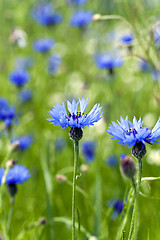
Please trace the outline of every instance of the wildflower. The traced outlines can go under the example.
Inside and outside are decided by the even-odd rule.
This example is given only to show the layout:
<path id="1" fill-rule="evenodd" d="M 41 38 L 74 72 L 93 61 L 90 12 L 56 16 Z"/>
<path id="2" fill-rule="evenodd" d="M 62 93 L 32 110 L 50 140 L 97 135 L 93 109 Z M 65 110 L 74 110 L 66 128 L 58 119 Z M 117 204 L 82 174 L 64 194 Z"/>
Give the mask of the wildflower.
<path id="1" fill-rule="evenodd" d="M 11 72 L 9 76 L 9 80 L 18 87 L 21 87 L 28 82 L 30 77 L 28 72 L 27 72 L 23 70 L 16 70 L 12 72 Z"/>
<path id="2" fill-rule="evenodd" d="M 63 101 L 62 105 L 61 105 L 58 103 L 54 106 L 52 110 L 49 111 L 50 114 L 52 118 L 46 119 L 51 122 L 50 123 L 50 124 L 59 125 L 64 128 L 69 127 L 71 128 L 71 132 L 73 135 L 73 131 L 82 131 L 81 128 L 83 129 L 86 126 L 94 125 L 94 123 L 100 120 L 102 115 L 101 110 L 100 104 L 95 104 L 91 111 L 87 114 L 85 113 L 87 109 L 87 106 L 89 98 L 86 101 L 83 96 L 81 101 L 80 98 L 78 102 L 77 102 L 73 99 L 72 103 L 71 104 L 68 100 L 67 103 L 67 107 L 69 112 L 68 115 Z M 78 107 L 80 103 L 80 111 L 78 111 Z"/>
<path id="3" fill-rule="evenodd" d="M 73 4 L 78 5 L 82 5 L 86 3 L 88 1 L 86 0 L 66 0 L 66 2 L 70 5 L 75 5 Z"/>
<path id="4" fill-rule="evenodd" d="M 40 52 L 44 53 L 42 52 L 47 52 L 54 46 L 54 42 L 53 39 L 49 38 L 43 38 L 45 39 L 40 39 L 34 42 L 33 44 L 33 48 L 36 52 Z"/>
<path id="5" fill-rule="evenodd" d="M 6 177 L 5 181 L 8 187 L 8 191 L 12 198 L 13 197 L 14 197 L 17 192 L 17 185 L 15 184 L 21 184 L 26 181 L 31 177 L 31 176 L 28 169 L 25 167 L 21 165 L 16 164 L 13 168 L 10 168 Z M 3 178 L 5 172 L 4 168 L 0 168 L 0 184 L 2 184 Z"/>
<path id="6" fill-rule="evenodd" d="M 15 61 L 15 69 L 21 69 L 25 70 L 29 68 L 33 65 L 34 62 L 32 58 L 30 57 L 22 58 L 24 57 L 18 57 L 20 58 L 16 58 Z"/>
<path id="7" fill-rule="evenodd" d="M 160 78 L 160 72 L 155 70 L 153 71 L 152 72 L 152 78 L 156 83 Z"/>
<path id="8" fill-rule="evenodd" d="M 107 53 L 103 53 L 96 56 L 96 66 L 101 69 L 108 69 L 110 74 L 113 74 L 113 71 L 115 67 L 119 67 L 122 66 L 123 62 L 122 58 L 119 55 L 110 53 L 105 52 Z"/>
<path id="9" fill-rule="evenodd" d="M 0 97 L 0 110 L 3 108 L 8 107 L 8 101 L 4 98 Z"/>
<path id="10" fill-rule="evenodd" d="M 19 150 L 23 151 L 29 148 L 33 142 L 33 140 L 31 136 L 29 135 L 23 135 L 25 136 L 18 137 L 11 140 L 12 145 L 13 144 L 16 144 L 18 150 Z"/>
<path id="11" fill-rule="evenodd" d="M 111 214 L 111 219 L 114 220 L 120 215 L 124 207 L 123 200 L 111 200 L 107 202 L 107 205 L 113 209 L 112 216 Z"/>
<path id="12" fill-rule="evenodd" d="M 57 138 L 55 141 L 55 151 L 57 151 L 61 152 L 65 146 L 65 140 L 62 138 Z"/>
<path id="13" fill-rule="evenodd" d="M 133 41 L 134 37 L 132 34 L 125 34 L 127 35 L 123 35 L 120 39 L 120 42 L 124 45 L 131 45 Z"/>
<path id="14" fill-rule="evenodd" d="M 70 25 L 74 27 L 83 27 L 87 25 L 92 21 L 93 13 L 89 11 L 85 10 L 78 10 L 76 11 L 75 11 L 73 15 L 71 17 L 70 21 Z"/>
<path id="15" fill-rule="evenodd" d="M 0 121 L 3 121 L 6 128 L 10 128 L 11 127 L 13 122 L 16 122 L 16 114 L 17 116 L 15 109 L 15 107 L 14 106 L 4 105 L 2 106 L 4 107 L 0 107 Z"/>
<path id="16" fill-rule="evenodd" d="M 57 72 L 59 67 L 61 63 L 61 58 L 59 54 L 53 54 L 49 57 L 48 66 L 48 73 L 52 75 L 53 75 Z"/>
<path id="17" fill-rule="evenodd" d="M 123 173 L 125 177 L 133 179 L 135 174 L 136 174 L 136 168 L 135 163 L 131 157 L 129 156 L 124 155 L 126 154 L 122 154 L 121 157 L 121 165 L 120 165 L 122 173 Z"/>
<path id="18" fill-rule="evenodd" d="M 118 161 L 116 156 L 114 155 L 112 155 L 108 157 L 105 161 L 105 162 L 109 167 L 113 167 L 117 165 Z"/>
<path id="19" fill-rule="evenodd" d="M 21 102 L 27 102 L 31 100 L 32 98 L 32 91 L 27 89 L 24 89 L 20 91 L 19 90 L 18 97 Z"/>
<path id="20" fill-rule="evenodd" d="M 112 122 L 112 126 L 110 123 L 109 130 L 106 131 L 113 136 L 112 140 L 119 140 L 118 144 L 119 143 L 120 144 L 126 145 L 125 144 L 129 145 L 129 147 L 135 146 L 137 143 L 141 143 L 144 144 L 145 142 L 149 144 L 155 143 L 157 142 L 156 140 L 160 138 L 160 116 L 156 124 L 153 129 L 149 129 L 146 127 L 142 127 L 143 123 L 140 118 L 138 122 L 135 116 L 133 119 L 133 123 L 128 120 L 128 115 L 124 120 L 122 116 L 120 118 L 121 122 L 117 121 L 119 123 Z"/>
<path id="21" fill-rule="evenodd" d="M 47 26 L 55 25 L 61 22 L 62 20 L 62 15 L 58 13 L 55 13 L 54 6 L 53 7 L 52 3 L 47 3 L 43 4 L 40 4 L 35 7 L 32 12 L 32 16 L 34 20 L 35 19 L 40 25 Z"/>
<path id="22" fill-rule="evenodd" d="M 95 156 L 96 142 L 94 141 L 86 141 L 82 143 L 82 151 L 85 157 L 86 162 L 92 162 L 94 160 Z"/>

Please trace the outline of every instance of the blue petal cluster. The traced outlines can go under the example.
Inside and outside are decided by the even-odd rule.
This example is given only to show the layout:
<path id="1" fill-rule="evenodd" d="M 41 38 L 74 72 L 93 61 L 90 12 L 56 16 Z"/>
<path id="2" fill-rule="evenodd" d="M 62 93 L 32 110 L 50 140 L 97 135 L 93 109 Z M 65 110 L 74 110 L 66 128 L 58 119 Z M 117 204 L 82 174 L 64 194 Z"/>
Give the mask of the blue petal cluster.
<path id="1" fill-rule="evenodd" d="M 82 143 L 81 148 L 82 146 L 82 151 L 85 157 L 86 162 L 91 162 L 93 161 L 95 157 L 96 143 L 95 141 L 86 141 Z"/>
<path id="2" fill-rule="evenodd" d="M 110 155 L 107 159 L 106 157 L 105 163 L 110 167 L 115 167 L 117 165 L 118 161 L 117 156 L 115 155 Z"/>
<path id="3" fill-rule="evenodd" d="M 44 4 L 40 4 L 33 9 L 32 14 L 33 19 L 35 19 L 40 25 L 49 26 L 57 24 L 61 22 L 62 20 L 62 15 L 58 13 L 55 13 L 54 7 L 53 7 L 52 3 L 46 3 Z"/>
<path id="4" fill-rule="evenodd" d="M 119 199 L 121 200 L 111 200 L 107 202 L 107 205 L 112 208 L 113 208 L 113 213 L 112 211 L 111 219 L 114 220 L 120 215 L 124 207 L 123 200 Z"/>
<path id="5" fill-rule="evenodd" d="M 96 56 L 96 66 L 101 69 L 115 69 L 113 68 L 118 67 L 122 66 L 123 62 L 123 60 L 120 56 L 116 54 L 109 53 L 105 52 L 107 53 L 102 53 Z"/>
<path id="6" fill-rule="evenodd" d="M 112 126 L 110 123 L 109 128 L 110 129 L 106 131 L 113 136 L 112 139 L 114 140 L 118 140 L 118 143 L 121 144 L 125 145 L 126 143 L 130 147 L 134 146 L 137 143 L 141 142 L 144 144 L 145 142 L 151 144 L 157 142 L 156 140 L 160 138 L 160 116 L 156 124 L 153 129 L 149 129 L 146 127 L 142 127 L 143 123 L 140 118 L 138 122 L 135 116 L 133 119 L 133 123 L 128 120 L 128 116 L 124 119 L 121 115 L 120 119 L 120 123 L 118 120 L 117 122 L 119 123 L 112 122 Z"/>
<path id="7" fill-rule="evenodd" d="M 48 64 L 48 73 L 52 75 L 53 75 L 57 72 L 59 67 L 61 63 L 61 58 L 59 54 L 52 54 L 49 59 Z"/>
<path id="8" fill-rule="evenodd" d="M 20 101 L 23 102 L 27 102 L 31 100 L 32 98 L 32 91 L 28 89 L 24 89 L 20 91 L 19 90 L 19 95 L 18 96 Z"/>
<path id="9" fill-rule="evenodd" d="M 124 35 L 120 38 L 120 42 L 125 45 L 129 45 L 132 44 L 132 43 L 134 39 L 134 38 L 133 34 L 126 34 L 128 35 Z"/>
<path id="10" fill-rule="evenodd" d="M 79 10 L 75 11 L 73 15 L 71 17 L 70 21 L 70 25 L 74 27 L 83 27 L 87 25 L 92 21 L 93 13 L 87 10 Z"/>
<path id="11" fill-rule="evenodd" d="M 0 98 L 0 121 L 3 121 L 5 126 L 5 127 L 9 128 L 7 127 L 11 127 L 12 123 L 16 121 L 16 114 L 17 116 L 15 109 L 15 107 L 13 106 L 9 106 L 8 101 L 6 99 L 2 98 Z"/>
<path id="12" fill-rule="evenodd" d="M 87 109 L 87 106 L 89 98 L 86 101 L 83 96 L 81 101 L 80 98 L 78 102 L 77 102 L 73 99 L 72 103 L 68 101 L 67 102 L 67 107 L 69 112 L 67 115 L 67 113 L 64 102 L 63 101 L 61 106 L 58 102 L 49 112 L 52 118 L 46 119 L 51 122 L 50 123 L 50 124 L 59 125 L 65 128 L 69 126 L 71 128 L 82 128 L 82 129 L 86 126 L 94 125 L 94 123 L 100 120 L 102 115 L 101 110 L 100 104 L 95 104 L 91 111 L 87 114 L 85 113 Z M 78 111 L 78 107 L 80 104 L 80 111 Z"/>
<path id="13" fill-rule="evenodd" d="M 69 5 L 82 5 L 86 3 L 88 1 L 86 0 L 66 0 Z"/>
<path id="14" fill-rule="evenodd" d="M 54 45 L 54 40 L 50 38 L 43 38 L 45 39 L 40 39 L 34 42 L 33 45 L 33 49 L 37 52 L 43 52 L 41 53 L 48 52 Z"/>
<path id="15" fill-rule="evenodd" d="M 9 79 L 12 83 L 18 87 L 21 87 L 28 82 L 30 78 L 29 73 L 23 70 L 23 69 L 20 69 L 16 70 L 11 73 L 10 72 Z"/>
<path id="16" fill-rule="evenodd" d="M 27 179 L 31 177 L 31 176 L 28 169 L 25 167 L 21 165 L 16 164 L 13 168 L 10 169 L 6 177 L 6 184 L 22 184 L 23 182 L 29 180 Z M 2 184 L 2 179 L 5 171 L 4 168 L 0 168 L 0 184 Z"/>
<path id="17" fill-rule="evenodd" d="M 18 137 L 11 140 L 11 142 L 12 144 L 17 143 L 17 148 L 22 151 L 28 149 L 31 145 L 33 142 L 33 140 L 31 136 L 30 135 L 26 135 L 24 136 Z"/>
<path id="18" fill-rule="evenodd" d="M 20 58 L 16 58 L 15 61 L 15 69 L 21 69 L 26 70 L 31 67 L 34 63 L 34 62 L 33 58 L 29 57 L 18 57 Z"/>

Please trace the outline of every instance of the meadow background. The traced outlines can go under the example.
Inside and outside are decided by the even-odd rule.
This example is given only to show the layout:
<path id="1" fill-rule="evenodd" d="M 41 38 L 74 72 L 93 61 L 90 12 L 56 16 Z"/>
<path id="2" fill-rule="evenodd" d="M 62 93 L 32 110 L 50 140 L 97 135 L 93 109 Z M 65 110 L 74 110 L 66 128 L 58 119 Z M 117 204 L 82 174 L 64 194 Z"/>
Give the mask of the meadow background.
<path id="1" fill-rule="evenodd" d="M 160 2 L 156 0 L 152 1 L 146 0 L 121 0 L 89 0 L 82 6 L 70 5 L 64 0 L 47 1 L 54 5 L 55 11 L 62 14 L 62 21 L 58 24 L 49 27 L 38 24 L 32 16 L 32 11 L 41 2 L 28 0 L 0 0 L 0 7 L 1 22 L 0 27 L 0 97 L 6 98 L 10 105 L 14 105 L 17 113 L 16 120 L 12 127 L 11 131 L 5 130 L 4 121 L 0 122 L 1 135 L 0 140 L 0 161 L 4 159 L 10 148 L 12 138 L 24 135 L 31 135 L 33 139 L 32 145 L 24 151 L 12 151 L 7 158 L 17 159 L 18 163 L 29 168 L 32 177 L 22 185 L 18 185 L 18 191 L 16 195 L 14 212 L 10 230 L 10 239 L 40 239 L 71 240 L 71 208 L 73 157 L 73 143 L 69 138 L 69 128 L 63 129 L 59 126 L 50 125 L 46 118 L 50 117 L 48 111 L 58 102 L 84 97 L 89 99 L 88 109 L 92 108 L 95 103 L 100 103 L 102 107 L 103 117 L 95 126 L 84 129 L 83 137 L 80 143 L 80 155 L 77 184 L 79 187 L 76 198 L 81 228 L 86 228 L 80 232 L 79 239 L 97 239 L 102 240 L 107 239 L 112 240 L 116 239 L 116 235 L 123 218 L 123 213 L 112 215 L 116 210 L 110 201 L 115 200 L 123 200 L 125 209 L 126 192 L 130 185 L 130 181 L 122 176 L 119 165 L 121 154 L 131 155 L 131 150 L 126 146 L 122 146 L 111 140 L 109 134 L 105 131 L 111 122 L 127 116 L 132 120 L 134 116 L 141 117 L 145 125 L 152 129 L 160 114 L 160 92 L 159 75 L 160 67 L 159 48 L 155 42 L 154 33 L 158 28 Z M 145 196 L 140 196 L 140 215 L 138 239 L 159 239 L 160 215 L 159 207 L 160 201 L 160 181 L 154 181 L 143 183 L 141 189 Z M 32 90 L 32 100 L 23 103 L 18 97 L 18 88 L 9 81 L 9 74 L 15 70 L 15 62 L 18 57 L 24 58 L 30 57 L 32 66 L 26 70 L 30 73 L 30 80 L 23 88 Z M 143 160 L 143 176 L 160 176 L 160 162 L 159 143 L 153 146 L 147 145 L 147 153 Z M 70 19 L 74 11 L 79 9 L 91 10 L 93 14 L 112 15 L 112 19 L 102 20 L 94 20 L 83 29 L 70 26 Z M 96 54 L 112 50 L 118 53 L 124 61 L 122 66 L 114 69 L 114 73 L 110 75 L 107 69 L 101 69 L 96 66 Z M 40 53 L 33 50 L 33 42 L 41 38 L 52 38 L 55 42 L 54 47 L 46 53 Z M 53 53 L 59 54 L 62 60 L 54 74 L 48 74 L 48 58 Z M 13 41 L 11 36 L 14 28 L 19 28 L 25 32 L 25 43 L 23 47 L 19 45 L 17 41 Z M 93 141 L 95 152 L 89 162 L 82 150 L 82 146 L 85 141 Z M 132 33 L 134 37 L 131 50 L 119 41 L 123 35 Z M 6 190 L 5 201 L 5 208 L 9 213 L 10 199 Z M 141 66 L 142 59 L 146 60 L 149 64 L 145 70 Z M 62 173 L 66 178 L 63 183 L 56 177 Z M 40 223 L 42 218 L 47 219 L 45 224 Z M 126 232 L 130 223 L 129 218 L 126 227 Z M 156 70 L 156 80 L 152 73 Z M 115 15 L 123 17 L 118 19 Z M 153 156 L 153 150 L 157 152 Z M 41 1 L 42 5 L 47 2 Z"/>

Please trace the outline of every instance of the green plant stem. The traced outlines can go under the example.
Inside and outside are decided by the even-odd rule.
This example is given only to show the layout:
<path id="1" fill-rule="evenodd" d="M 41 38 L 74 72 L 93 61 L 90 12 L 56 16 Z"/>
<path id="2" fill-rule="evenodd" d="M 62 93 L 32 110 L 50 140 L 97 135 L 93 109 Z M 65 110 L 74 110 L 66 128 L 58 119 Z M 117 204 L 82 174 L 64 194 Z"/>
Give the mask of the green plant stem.
<path id="1" fill-rule="evenodd" d="M 138 196 L 139 194 L 140 187 L 142 175 L 142 160 L 140 157 L 138 160 L 138 179 L 137 192 Z"/>
<path id="2" fill-rule="evenodd" d="M 14 196 L 11 200 L 11 206 L 7 221 L 7 223 L 6 227 L 7 233 L 9 233 L 10 227 L 12 220 L 14 208 L 15 199 Z"/>
<path id="3" fill-rule="evenodd" d="M 76 197 L 75 199 L 76 191 L 76 182 L 77 168 L 78 164 L 79 148 L 79 141 L 76 141 L 75 139 L 74 144 L 74 164 L 73 179 L 73 184 L 72 199 L 72 240 L 76 240 L 75 227 L 75 203 Z"/>

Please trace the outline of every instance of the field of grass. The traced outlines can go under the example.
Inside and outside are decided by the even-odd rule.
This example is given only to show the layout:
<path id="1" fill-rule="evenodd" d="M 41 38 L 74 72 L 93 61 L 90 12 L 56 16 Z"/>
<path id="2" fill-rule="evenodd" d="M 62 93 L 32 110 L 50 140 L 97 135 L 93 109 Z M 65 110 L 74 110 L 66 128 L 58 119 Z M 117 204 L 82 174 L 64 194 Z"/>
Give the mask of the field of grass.
<path id="1" fill-rule="evenodd" d="M 123 175 L 120 169 L 121 154 L 132 155 L 131 150 L 127 145 L 122 145 L 111 139 L 111 135 L 106 131 L 111 123 L 119 121 L 121 116 L 132 121 L 134 117 L 143 119 L 143 126 L 152 129 L 158 120 L 160 113 L 160 22 L 159 14 L 160 1 L 138 0 L 96 0 L 92 1 L 58 0 L 49 1 L 45 0 L 0 0 L 0 7 L 1 22 L 0 26 L 0 156 L 1 168 L 6 168 L 5 173 L 8 174 L 8 160 L 13 159 L 19 164 L 28 168 L 31 176 L 22 184 L 16 184 L 18 191 L 14 196 L 8 193 L 7 180 L 0 171 L 1 184 L 0 189 L 0 239 L 7 240 L 52 240 L 119 240 L 117 239 L 159 240 L 160 218 L 159 206 L 160 202 L 160 183 L 158 179 L 160 175 L 160 143 L 146 144 L 147 152 L 143 159 L 142 179 L 139 196 L 134 195 L 134 191 L 131 180 Z M 54 126 L 47 119 L 51 117 L 48 111 L 52 109 L 55 104 L 64 102 L 67 108 L 67 101 L 82 99 L 82 97 L 89 98 L 87 114 L 97 102 L 102 108 L 102 118 L 92 126 L 86 126 L 83 130 L 83 136 L 79 143 L 79 153 L 78 170 L 76 180 L 76 238 L 72 239 L 72 183 L 74 158 L 74 142 L 69 138 L 70 126 L 63 129 L 60 125 Z M 88 24 L 78 27 L 72 26 L 70 19 L 74 12 L 81 9 L 88 10 L 92 16 Z M 11 80 L 11 73 L 18 69 L 29 74 L 29 80 L 23 86 L 17 86 Z M 55 42 L 49 51 L 35 50 L 34 45 L 36 40 L 50 38 Z M 59 23 L 47 25 L 41 22 L 46 14 L 52 14 L 59 13 L 62 18 Z M 14 139 L 26 135 L 31 136 L 28 147 L 20 148 L 20 140 L 13 142 Z M 99 58 L 102 53 L 112 57 L 109 64 L 104 66 Z M 136 206 L 133 232 L 132 237 L 128 237 L 131 225 L 131 220 L 135 202 Z M 22 92 L 23 101 L 20 97 L 20 92 L 25 89 L 32 91 L 32 97 L 27 101 Z M 15 106 L 15 113 L 13 117 L 5 115 L 8 110 L 9 106 Z M 56 61 L 52 62 L 52 72 L 48 70 L 49 58 L 56 54 Z M 121 40 L 125 36 L 131 36 L 131 41 Z M 1 103 L 5 99 L 9 102 L 6 108 Z M 154 177 L 157 179 L 149 179 L 145 182 L 144 177 Z M 116 59 L 120 59 L 120 65 L 115 64 Z M 132 156 L 133 161 L 137 165 L 137 159 Z M 86 3 L 80 5 L 75 4 L 82 1 Z M 85 147 L 86 142 L 91 144 Z M 24 63 L 30 65 L 24 67 Z M 48 3 L 48 8 L 44 9 Z"/>

